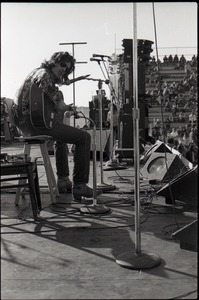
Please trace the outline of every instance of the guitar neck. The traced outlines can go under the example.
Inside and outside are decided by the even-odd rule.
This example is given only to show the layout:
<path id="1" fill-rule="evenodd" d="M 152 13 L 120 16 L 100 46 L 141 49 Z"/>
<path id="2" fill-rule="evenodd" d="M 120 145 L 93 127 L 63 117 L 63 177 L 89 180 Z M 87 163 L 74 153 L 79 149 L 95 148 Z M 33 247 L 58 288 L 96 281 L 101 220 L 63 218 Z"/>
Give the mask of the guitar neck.
<path id="1" fill-rule="evenodd" d="M 82 76 L 72 79 L 70 79 L 70 84 L 80 80 L 86 79 L 89 75 L 90 76 L 90 74 L 88 75 Z"/>
<path id="2" fill-rule="evenodd" d="M 82 79 L 81 77 L 83 76 L 78 77 L 73 79 L 70 79 L 70 83 L 73 83 Z"/>

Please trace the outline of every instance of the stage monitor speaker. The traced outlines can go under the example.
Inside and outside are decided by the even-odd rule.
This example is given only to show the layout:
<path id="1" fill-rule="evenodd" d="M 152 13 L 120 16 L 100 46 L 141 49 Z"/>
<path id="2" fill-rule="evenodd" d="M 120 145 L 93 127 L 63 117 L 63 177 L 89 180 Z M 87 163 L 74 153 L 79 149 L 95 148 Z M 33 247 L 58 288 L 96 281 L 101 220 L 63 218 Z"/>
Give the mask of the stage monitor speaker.
<path id="1" fill-rule="evenodd" d="M 198 220 L 194 220 L 194 221 L 185 226 L 174 233 L 172 235 L 175 239 L 180 241 L 180 248 L 183 249 L 197 252 L 198 250 L 198 242 L 197 244 L 198 238 Z"/>
<path id="2" fill-rule="evenodd" d="M 178 200 L 183 202 L 191 206 L 196 207 L 197 207 L 198 197 L 198 166 L 196 166 L 192 169 L 187 171 L 182 174 L 181 174 L 172 180 L 168 183 L 164 185 L 161 189 L 156 192 L 156 194 L 164 197 L 170 199 Z"/>
<path id="3" fill-rule="evenodd" d="M 155 144 L 150 148 L 146 151 L 143 158 L 144 162 L 146 162 L 151 155 L 152 153 L 157 152 L 163 153 L 167 152 L 168 153 L 172 153 L 172 150 L 165 144 L 161 141 L 159 140 L 157 140 Z"/>
<path id="4" fill-rule="evenodd" d="M 177 150 L 173 148 L 168 147 L 171 149 L 172 153 L 178 155 L 184 164 L 187 168 L 192 169 L 194 167 L 193 163 L 192 163 L 188 160 Z"/>
<path id="5" fill-rule="evenodd" d="M 191 169 L 193 168 L 193 164 L 189 161 L 178 151 L 177 150 L 172 148 L 166 144 L 159 140 L 157 140 L 155 144 L 149 149 L 146 152 L 141 159 L 144 162 L 146 162 L 152 153 L 156 152 L 163 153 L 172 153 L 179 156 L 179 157 L 182 161 L 184 165 Z"/>
<path id="6" fill-rule="evenodd" d="M 141 170 L 141 172 L 142 176 L 150 180 L 165 181 L 171 180 L 175 177 L 185 169 L 185 166 L 179 156 L 171 153 L 160 153 L 152 153 L 152 154 L 147 161 Z"/>

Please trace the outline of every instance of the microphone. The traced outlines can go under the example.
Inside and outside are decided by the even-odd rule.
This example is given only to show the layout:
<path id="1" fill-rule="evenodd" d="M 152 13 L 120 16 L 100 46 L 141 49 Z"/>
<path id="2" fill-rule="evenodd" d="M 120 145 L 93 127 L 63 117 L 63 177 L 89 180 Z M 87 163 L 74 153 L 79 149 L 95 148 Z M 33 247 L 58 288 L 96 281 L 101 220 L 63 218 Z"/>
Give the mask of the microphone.
<path id="1" fill-rule="evenodd" d="M 99 57 L 104 58 L 105 57 L 111 59 L 111 57 L 106 55 L 97 54 L 93 54 L 93 57 Z"/>
<path id="2" fill-rule="evenodd" d="M 101 62 L 103 60 L 99 59 L 90 58 L 90 61 L 94 61 Z"/>

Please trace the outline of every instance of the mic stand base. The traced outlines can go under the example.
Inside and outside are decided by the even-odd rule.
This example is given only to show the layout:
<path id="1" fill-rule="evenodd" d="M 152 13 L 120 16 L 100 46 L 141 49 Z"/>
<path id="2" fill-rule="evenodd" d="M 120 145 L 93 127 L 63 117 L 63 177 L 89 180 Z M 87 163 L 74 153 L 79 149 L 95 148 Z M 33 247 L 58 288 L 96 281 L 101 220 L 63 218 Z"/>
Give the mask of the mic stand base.
<path id="1" fill-rule="evenodd" d="M 132 253 L 132 251 L 129 251 L 119 255 L 116 259 L 116 263 L 125 268 L 134 269 L 148 269 L 157 266 L 161 263 L 161 258 L 156 254 L 143 252 L 136 254 L 138 253 Z"/>
<path id="2" fill-rule="evenodd" d="M 127 169 L 127 167 L 123 166 L 119 163 L 118 162 L 113 160 L 109 160 L 109 162 L 108 160 L 104 166 L 103 170 L 105 171 L 114 170 L 120 170 Z"/>
<path id="3" fill-rule="evenodd" d="M 82 213 L 91 214 L 103 214 L 110 213 L 111 211 L 111 209 L 103 205 L 95 205 L 91 204 L 93 205 L 87 205 L 80 208 L 80 210 Z"/>
<path id="4" fill-rule="evenodd" d="M 103 192 L 115 190 L 116 188 L 116 186 L 111 184 L 107 184 L 103 182 L 101 182 L 101 183 L 97 185 L 97 189 L 99 189 L 103 191 Z"/>

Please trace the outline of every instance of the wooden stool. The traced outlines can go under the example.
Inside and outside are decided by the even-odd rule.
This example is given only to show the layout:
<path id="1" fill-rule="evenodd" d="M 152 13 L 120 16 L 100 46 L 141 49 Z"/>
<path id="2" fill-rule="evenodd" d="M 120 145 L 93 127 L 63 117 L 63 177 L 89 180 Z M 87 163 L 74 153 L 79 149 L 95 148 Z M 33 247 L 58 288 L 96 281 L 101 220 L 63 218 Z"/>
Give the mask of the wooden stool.
<path id="1" fill-rule="evenodd" d="M 38 144 L 40 147 L 40 149 L 43 160 L 46 173 L 47 180 L 51 198 L 52 203 L 56 203 L 56 196 L 59 196 L 59 192 L 57 186 L 54 173 L 50 159 L 48 152 L 47 145 L 47 143 L 52 137 L 44 135 L 37 135 L 39 136 L 24 137 L 20 137 L 19 140 L 20 142 L 24 142 L 24 154 L 28 155 L 27 156 L 27 159 L 30 158 L 31 148 L 32 145 Z M 15 200 L 15 205 L 18 205 L 21 194 L 21 189 L 22 188 L 18 187 Z M 24 181 L 25 180 L 21 179 L 19 181 L 19 185 L 21 185 Z"/>

